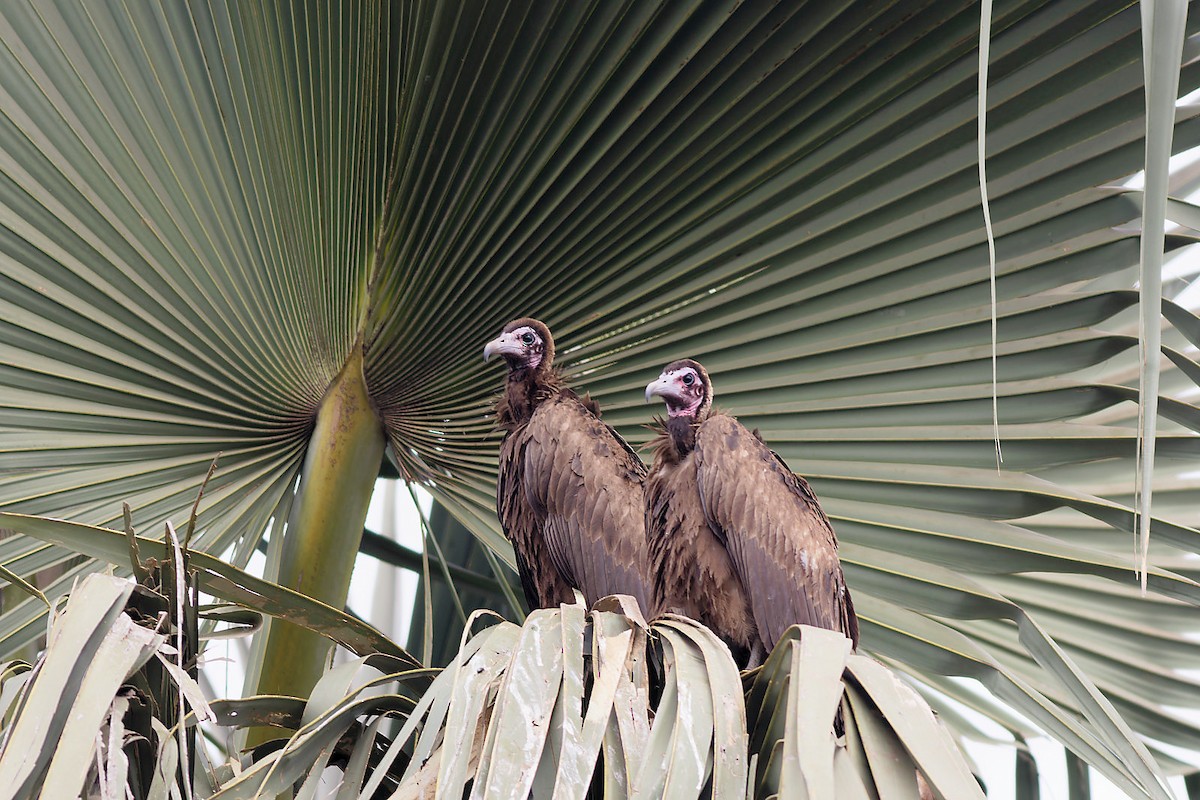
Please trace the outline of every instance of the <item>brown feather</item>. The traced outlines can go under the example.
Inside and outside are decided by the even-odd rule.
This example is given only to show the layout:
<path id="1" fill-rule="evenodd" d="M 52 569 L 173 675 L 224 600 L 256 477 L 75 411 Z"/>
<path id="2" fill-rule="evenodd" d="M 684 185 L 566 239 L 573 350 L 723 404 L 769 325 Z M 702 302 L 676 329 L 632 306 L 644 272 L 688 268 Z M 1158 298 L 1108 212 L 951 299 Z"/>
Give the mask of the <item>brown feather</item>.
<path id="1" fill-rule="evenodd" d="M 840 631 L 858 645 L 858 625 L 839 562 L 835 532 L 807 483 L 793 472 L 757 437 L 730 416 L 715 413 L 696 427 L 697 488 L 709 523 L 723 539 L 735 569 L 747 591 L 762 642 L 769 651 L 788 626 L 799 623 Z"/>
<path id="2" fill-rule="evenodd" d="M 744 663 L 758 637 L 750 602 L 727 551 L 708 524 L 696 485 L 696 460 L 693 452 L 681 453 L 660 420 L 660 434 L 651 443 L 655 453 L 654 465 L 646 484 L 646 525 L 654 598 L 652 605 L 654 616 L 669 612 L 682 614 L 705 624 L 727 643 L 739 663 Z"/>
<path id="3" fill-rule="evenodd" d="M 645 538 L 642 515 L 645 465 L 612 429 L 594 416 L 579 398 L 567 390 L 541 405 L 519 435 L 527 443 L 523 486 L 531 507 L 537 511 L 552 558 L 590 603 L 606 595 L 618 593 L 633 595 L 645 609 L 647 600 L 642 574 L 645 564 Z"/>

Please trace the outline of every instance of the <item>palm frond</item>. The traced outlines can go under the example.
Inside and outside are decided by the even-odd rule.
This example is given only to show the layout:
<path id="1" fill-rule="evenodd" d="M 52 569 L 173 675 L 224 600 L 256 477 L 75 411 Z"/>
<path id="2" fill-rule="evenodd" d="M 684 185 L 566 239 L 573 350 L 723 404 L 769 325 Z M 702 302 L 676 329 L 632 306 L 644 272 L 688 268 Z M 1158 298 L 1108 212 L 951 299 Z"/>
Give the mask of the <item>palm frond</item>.
<path id="1" fill-rule="evenodd" d="M 852 589 L 870 612 L 863 648 L 938 686 L 958 669 L 1038 689 L 1047 723 L 1106 764 L 1111 744 L 1124 774 L 1145 762 L 1108 733 L 1088 685 L 1098 684 L 1139 734 L 1172 746 L 1195 743 L 1200 728 L 1174 718 L 1152 686 L 1182 699 L 1188 681 L 1160 670 L 1157 642 L 1182 664 L 1200 653 L 1176 604 L 1196 602 L 1195 440 L 1198 319 L 1185 304 L 1163 306 L 1174 330 L 1164 330 L 1147 598 L 1132 593 L 1139 358 L 1136 306 L 1154 316 L 1158 303 L 1137 290 L 1142 197 L 1116 185 L 1147 165 L 1141 13 L 1129 0 L 1076 4 L 1013 0 L 992 5 L 986 163 L 996 248 L 998 411 L 1007 462 L 994 471 L 988 251 L 979 206 L 977 143 L 978 4 L 967 2 L 667 3 L 463 4 L 430 0 L 410 3 L 141 5 L 53 8 L 21 3 L 0 10 L 0 496 L 5 510 L 116 527 L 127 499 L 141 531 L 184 520 L 213 456 L 223 454 L 200 511 L 195 547 L 245 566 L 269 524 L 284 528 L 320 401 L 360 341 L 367 386 L 399 472 L 427 489 L 501 560 L 512 560 L 493 513 L 497 437 L 486 410 L 499 378 L 479 364 L 478 347 L 508 318 L 533 313 L 554 327 L 569 374 L 631 441 L 644 441 L 639 389 L 667 360 L 694 355 L 709 367 L 720 402 L 762 433 L 820 494 L 845 544 Z M 22 535 L 0 539 L 0 565 L 55 599 L 99 562 L 80 563 L 73 549 Z M 1151 122 L 1157 161 L 1200 144 L 1200 108 L 1163 97 Z M 33 597 L 0 616 L 0 653 L 11 654 L 39 638 L 45 606 Z M 1178 93 L 1200 88 L 1199 13 L 1187 9 Z M 1125 623 L 1087 639 L 1066 621 L 1111 602 Z M 1168 260 L 1196 239 L 1184 230 L 1165 236 Z M 1181 175 L 1166 187 L 1183 194 L 1191 178 Z M 1054 633 L 1057 652 L 1029 630 Z"/>

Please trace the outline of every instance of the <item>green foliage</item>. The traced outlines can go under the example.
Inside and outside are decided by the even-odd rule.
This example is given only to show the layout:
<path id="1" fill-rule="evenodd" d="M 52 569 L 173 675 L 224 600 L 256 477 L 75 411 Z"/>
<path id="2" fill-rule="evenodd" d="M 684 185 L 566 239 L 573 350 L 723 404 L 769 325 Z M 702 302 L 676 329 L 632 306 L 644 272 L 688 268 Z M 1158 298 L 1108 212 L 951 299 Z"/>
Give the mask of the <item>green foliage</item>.
<path id="1" fill-rule="evenodd" d="M 761 432 L 814 485 L 840 536 L 868 652 L 928 687 L 962 698 L 949 676 L 979 677 L 1000 697 L 967 700 L 1016 734 L 1032 733 L 1005 704 L 1037 706 L 1036 721 L 1122 782 L 1149 786 L 1142 736 L 1163 771 L 1186 769 L 1156 744 L 1200 748 L 1200 730 L 1169 707 L 1197 707 L 1196 680 L 1177 671 L 1196 662 L 1197 447 L 1200 320 L 1164 287 L 1162 353 L 1138 354 L 1137 316 L 1162 324 L 1139 266 L 1155 267 L 1158 213 L 1146 214 L 1148 259 L 1143 258 L 1142 206 L 1194 227 L 1195 209 L 1163 195 L 1189 188 L 1162 172 L 1165 157 L 1200 144 L 1200 106 L 1173 107 L 1160 79 L 1147 115 L 1143 41 L 1154 73 L 1188 93 L 1200 86 L 1200 62 L 1177 63 L 1159 27 L 1193 47 L 1200 22 L 1194 3 L 1181 25 L 1145 26 L 1130 0 L 1071 3 L 1017 0 L 993 3 L 984 148 L 996 242 L 996 304 L 991 303 L 978 187 L 977 2 L 842 2 L 514 3 L 495 1 L 11 5 L 0 9 L 0 497 L 4 510 L 119 528 L 126 499 L 142 531 L 184 521 L 215 453 L 224 453 L 201 507 L 192 548 L 202 587 L 264 610 L 280 597 L 263 581 L 200 561 L 207 552 L 243 569 L 269 530 L 268 579 L 288 560 L 283 530 L 305 501 L 295 494 L 322 400 L 361 342 L 365 388 L 399 474 L 429 490 L 451 516 L 426 541 L 471 533 L 501 561 L 512 560 L 493 513 L 497 440 L 486 410 L 499 378 L 479 361 L 479 346 L 509 318 L 532 313 L 553 326 L 567 372 L 631 441 L 644 440 L 640 385 L 683 354 L 705 361 L 721 404 Z M 42 539 L 6 516 L 0 558 L 6 581 L 0 652 L 11 658 L 40 642 L 47 604 L 21 589 L 22 580 L 53 604 L 104 559 L 128 567 L 110 532 Z M 1139 374 L 1161 361 L 1152 517 L 1136 518 Z M 433 636 L 446 605 L 430 603 L 421 624 L 422 657 L 449 658 L 454 636 Z M 992 313 L 997 317 L 997 409 L 1006 460 L 996 471 L 991 422 Z M 1150 530 L 1146 596 L 1133 584 L 1132 536 L 1139 523 Z M 386 645 L 364 626 L 345 622 L 341 635 L 361 654 Z M 1153 161 L 1148 198 L 1113 186 Z M 1167 261 L 1196 238 L 1187 227 L 1164 237 Z M 348 517 L 334 544 L 353 552 L 362 527 Z"/>
<path id="2" fill-rule="evenodd" d="M 45 651 L 27 675 L 16 669 L 5 669 L 4 693 L 11 698 L 0 747 L 0 782 L 12 797 L 90 796 L 147 798 L 177 796 L 190 790 L 198 757 L 196 732 L 187 715 L 209 721 L 213 717 L 197 682 L 200 614 L 195 575 L 189 568 L 188 555 L 171 530 L 167 546 L 148 551 L 162 553 L 142 561 L 135 546 L 130 552 L 139 580 L 137 584 L 105 574 L 91 573 L 74 589 L 62 610 L 55 612 Z M 215 609 L 216 617 L 239 620 L 226 609 Z"/>
<path id="3" fill-rule="evenodd" d="M 467 636 L 445 670 L 419 669 L 409 659 L 378 653 L 345 661 L 326 671 L 307 698 L 264 696 L 206 702 L 195 680 L 200 641 L 196 623 L 207 611 L 198 605 L 187 553 L 178 548 L 161 561 L 148 561 L 142 584 L 92 573 L 71 594 L 51 628 L 47 650 L 34 668 L 14 664 L 0 679 L 9 709 L 0 748 L 0 773 L 11 796 L 187 797 L 250 798 L 289 792 L 312 797 L 329 765 L 343 773 L 338 798 L 372 798 L 381 787 L 394 796 L 418 796 L 434 786 L 443 795 L 586 797 L 594 784 L 616 797 L 851 796 L 848 782 L 859 792 L 915 791 L 918 770 L 942 798 L 979 796 L 956 745 L 913 690 L 871 659 L 849 654 L 849 640 L 821 629 L 794 629 L 749 684 L 749 715 L 740 678 L 727 648 L 710 631 L 686 618 L 668 617 L 647 626 L 628 598 L 608 598 L 589 613 L 577 606 L 535 611 L 521 627 L 502 621 Z M 270 726 L 284 737 L 255 749 L 237 770 L 198 745 L 197 723 L 215 740 L 223 729 Z M 294 606 L 279 616 L 301 622 L 310 612 Z M 846 739 L 835 741 L 835 711 L 844 722 Z M 392 737 L 384 730 L 392 718 L 403 724 Z"/>

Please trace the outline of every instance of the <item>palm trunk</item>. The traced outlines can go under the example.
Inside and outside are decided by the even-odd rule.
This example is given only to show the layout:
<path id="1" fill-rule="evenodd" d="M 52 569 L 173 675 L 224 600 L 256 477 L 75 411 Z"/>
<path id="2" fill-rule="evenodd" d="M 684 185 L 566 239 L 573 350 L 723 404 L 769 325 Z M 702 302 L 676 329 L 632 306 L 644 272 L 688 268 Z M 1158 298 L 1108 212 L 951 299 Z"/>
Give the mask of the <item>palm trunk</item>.
<path id="1" fill-rule="evenodd" d="M 364 524 L 385 444 L 383 427 L 367 392 L 363 372 L 362 347 L 359 343 L 323 398 L 306 454 L 299 491 L 285 532 L 278 582 L 336 608 L 344 607 Z M 329 657 L 330 641 L 290 623 L 275 620 L 269 627 L 257 693 L 307 696 L 323 672 Z M 278 736 L 269 729 L 254 729 L 247 740 L 250 747 Z"/>

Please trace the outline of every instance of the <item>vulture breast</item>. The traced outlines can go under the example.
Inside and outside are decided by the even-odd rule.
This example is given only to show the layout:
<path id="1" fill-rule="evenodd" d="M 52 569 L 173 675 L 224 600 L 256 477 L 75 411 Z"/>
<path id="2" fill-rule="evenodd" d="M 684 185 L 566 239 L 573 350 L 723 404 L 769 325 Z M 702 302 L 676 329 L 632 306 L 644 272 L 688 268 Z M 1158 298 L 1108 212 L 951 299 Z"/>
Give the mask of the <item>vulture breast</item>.
<path id="1" fill-rule="evenodd" d="M 727 642 L 740 664 L 745 659 L 757 638 L 750 602 L 724 545 L 709 526 L 697 489 L 695 456 L 693 452 L 677 463 L 660 464 L 646 482 L 646 523 L 654 593 L 653 614 L 679 613 L 701 622 Z"/>

